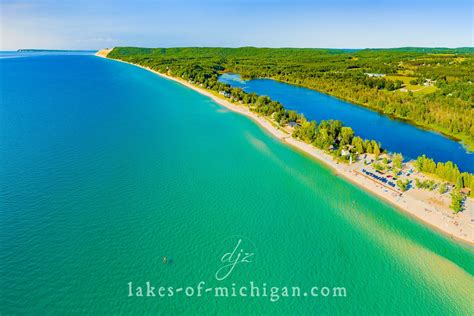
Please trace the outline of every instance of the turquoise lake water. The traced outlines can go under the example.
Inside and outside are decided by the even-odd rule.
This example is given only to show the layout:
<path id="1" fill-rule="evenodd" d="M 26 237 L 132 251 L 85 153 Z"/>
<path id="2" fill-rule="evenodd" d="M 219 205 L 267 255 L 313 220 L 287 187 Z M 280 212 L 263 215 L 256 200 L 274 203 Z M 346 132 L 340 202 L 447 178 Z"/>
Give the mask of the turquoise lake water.
<path id="1" fill-rule="evenodd" d="M 407 123 L 395 120 L 371 110 L 313 90 L 269 79 L 258 79 L 243 81 L 239 75 L 227 73 L 220 76 L 220 81 L 242 89 L 247 92 L 254 92 L 260 95 L 267 95 L 274 100 L 280 101 L 286 109 L 293 110 L 304 114 L 306 118 L 318 121 L 322 120 L 337 119 L 352 127 L 357 135 L 367 139 L 374 139 L 381 143 L 384 148 L 391 152 L 401 152 L 406 159 L 414 159 L 424 154 L 438 162 L 452 161 L 458 165 L 461 171 L 474 172 L 474 153 L 468 151 L 459 143 L 435 132 L 421 129 Z"/>
<path id="2" fill-rule="evenodd" d="M 86 55 L 58 55 L 0 59 L 1 88 L 0 123 L 0 314 L 145 314 L 302 314 L 366 314 L 462 315 L 471 313 L 474 289 L 474 249 L 442 236 L 336 176 L 329 169 L 280 143 L 247 118 L 228 111 L 200 94 L 134 66 Z M 128 283 L 143 287 L 148 280 L 156 287 L 195 287 L 203 280 L 207 287 L 246 287 L 251 280 L 259 287 L 300 287 L 303 294 L 313 287 L 346 287 L 347 297 L 281 297 L 274 302 L 260 290 L 261 297 L 215 297 L 209 293 L 191 297 L 180 291 L 169 297 L 129 297 Z M 240 263 L 224 281 L 218 281 L 215 276 L 224 254 L 231 251 L 240 238 L 240 249 L 253 254 L 249 263 Z"/>

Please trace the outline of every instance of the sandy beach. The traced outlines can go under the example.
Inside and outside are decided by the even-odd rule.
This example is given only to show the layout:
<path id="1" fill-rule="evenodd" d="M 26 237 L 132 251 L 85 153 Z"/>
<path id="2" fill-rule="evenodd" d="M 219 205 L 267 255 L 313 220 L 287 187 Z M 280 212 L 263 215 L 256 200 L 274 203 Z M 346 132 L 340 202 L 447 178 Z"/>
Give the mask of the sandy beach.
<path id="1" fill-rule="evenodd" d="M 204 95 L 230 110 L 246 116 L 254 121 L 272 135 L 284 143 L 306 154 L 330 167 L 334 172 L 367 191 L 390 203 L 398 209 L 403 211 L 451 238 L 474 246 L 474 202 L 472 198 L 466 198 L 464 211 L 454 215 L 449 207 L 450 199 L 446 194 L 442 195 L 437 192 L 413 188 L 403 193 L 388 187 L 364 175 L 360 171 L 364 166 L 361 161 L 349 165 L 340 163 L 334 160 L 332 156 L 308 144 L 293 138 L 288 130 L 277 126 L 268 119 L 250 111 L 247 106 L 235 104 L 218 95 L 178 78 L 173 77 L 136 64 L 132 65 L 148 70 L 160 76 L 179 83 Z M 111 49 L 97 51 L 96 56 L 106 58 Z M 120 62 L 129 63 L 124 61 L 113 59 Z"/>

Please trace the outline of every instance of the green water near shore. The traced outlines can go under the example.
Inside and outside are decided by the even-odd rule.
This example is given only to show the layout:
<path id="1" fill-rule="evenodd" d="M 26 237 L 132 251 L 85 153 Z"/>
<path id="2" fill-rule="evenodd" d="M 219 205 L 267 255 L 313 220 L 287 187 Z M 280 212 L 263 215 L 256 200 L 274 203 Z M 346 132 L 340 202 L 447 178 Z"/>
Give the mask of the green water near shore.
<path id="1" fill-rule="evenodd" d="M 0 182 L 0 314 L 82 313 L 245 314 L 420 314 L 458 315 L 472 312 L 474 285 L 473 248 L 456 243 L 424 226 L 333 174 L 330 170 L 280 143 L 247 118 L 228 111 L 202 95 L 136 67 L 91 56 L 43 56 L 1 60 L 2 88 L 0 124 L 1 177 Z M 141 287 L 149 280 L 156 287 L 195 287 L 202 280 L 206 287 L 227 286 L 248 286 L 250 281 L 262 287 L 300 287 L 303 294 L 313 287 L 346 287 L 347 297 L 281 297 L 272 303 L 271 297 L 215 297 L 209 293 L 188 298 L 183 291 L 170 297 L 128 297 L 128 282 Z M 250 263 L 242 263 L 223 281 L 216 280 L 215 273 L 223 264 L 220 260 L 240 238 L 243 250 L 254 253 Z"/>

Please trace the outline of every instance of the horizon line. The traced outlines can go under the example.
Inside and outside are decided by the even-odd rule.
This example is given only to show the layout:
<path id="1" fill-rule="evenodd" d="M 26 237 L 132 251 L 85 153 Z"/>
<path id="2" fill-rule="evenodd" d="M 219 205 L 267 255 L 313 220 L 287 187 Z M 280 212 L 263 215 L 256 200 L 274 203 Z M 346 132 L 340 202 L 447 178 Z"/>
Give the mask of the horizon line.
<path id="1" fill-rule="evenodd" d="M 261 46 L 245 45 L 247 46 L 197 46 L 193 45 L 189 46 L 156 46 L 152 47 L 148 46 L 129 46 L 125 45 L 123 46 L 103 47 L 99 48 L 81 49 L 59 48 L 20 48 L 8 50 L 0 50 L 2 52 L 29 51 L 27 50 L 36 51 L 96 51 L 104 49 L 111 49 L 119 47 L 138 48 L 154 49 L 155 48 L 231 48 L 235 49 L 242 48 L 277 49 L 285 49 L 289 48 L 298 49 L 317 49 L 340 50 L 368 50 L 375 49 L 373 50 L 394 49 L 414 49 L 412 48 L 421 49 L 463 49 L 467 48 L 474 49 L 474 46 L 459 46 L 455 47 L 443 46 L 404 46 L 382 47 L 347 47 L 343 48 L 325 47 L 313 47 L 291 46 L 281 46 L 277 47 Z"/>

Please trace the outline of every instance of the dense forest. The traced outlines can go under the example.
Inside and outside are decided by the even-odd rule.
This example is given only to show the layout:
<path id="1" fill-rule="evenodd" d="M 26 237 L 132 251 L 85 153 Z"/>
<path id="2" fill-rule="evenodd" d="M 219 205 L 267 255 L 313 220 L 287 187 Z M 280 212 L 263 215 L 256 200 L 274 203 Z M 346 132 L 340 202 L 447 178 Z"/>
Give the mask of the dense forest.
<path id="1" fill-rule="evenodd" d="M 474 144 L 474 88 L 472 84 L 474 71 L 474 48 L 451 49 L 437 48 L 430 49 L 414 48 L 379 50 L 295 49 L 291 48 L 276 49 L 247 47 L 243 48 L 144 48 L 122 47 L 113 49 L 108 57 L 135 63 L 183 79 L 207 89 L 221 93 L 232 101 L 246 104 L 253 111 L 269 117 L 280 125 L 298 122 L 292 136 L 332 153 L 338 159 L 356 158 L 358 154 L 370 153 L 378 156 L 383 152 L 382 145 L 372 140 L 365 140 L 355 135 L 351 128 L 336 120 L 316 122 L 307 120 L 297 112 L 285 110 L 281 104 L 267 97 L 245 92 L 218 81 L 218 75 L 227 71 L 238 73 L 244 78 L 265 77 L 300 85 L 339 97 L 377 110 L 386 114 L 437 130 L 462 140 L 472 148 Z M 420 157 L 416 164 L 420 171 L 436 175 L 439 179 L 467 187 L 474 191 L 474 175 L 460 172 L 456 166 L 450 162 L 438 164 L 426 157 Z"/>

